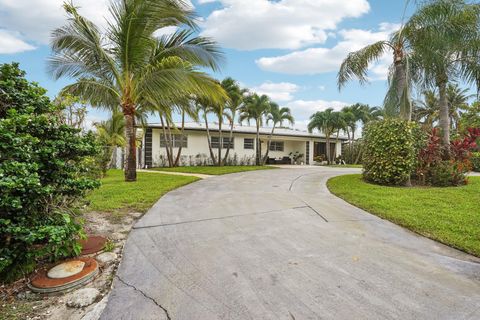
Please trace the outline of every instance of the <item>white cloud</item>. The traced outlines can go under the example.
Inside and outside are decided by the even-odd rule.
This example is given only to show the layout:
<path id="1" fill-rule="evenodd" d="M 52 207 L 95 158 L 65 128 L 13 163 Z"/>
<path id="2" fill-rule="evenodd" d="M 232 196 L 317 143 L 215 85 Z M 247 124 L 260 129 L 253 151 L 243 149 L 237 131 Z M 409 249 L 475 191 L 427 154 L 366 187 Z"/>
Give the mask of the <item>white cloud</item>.
<path id="1" fill-rule="evenodd" d="M 5 30 L 0 30 L 0 54 L 11 54 L 16 53 L 33 50 L 35 49 L 35 47 L 25 42 L 19 38 L 19 35 Z"/>
<path id="2" fill-rule="evenodd" d="M 65 22 L 66 16 L 62 6 L 64 0 L 35 0 L 34 2 L 30 0 L 0 0 L 0 28 L 3 28 L 21 33 L 27 39 L 36 43 L 43 44 L 48 44 L 51 31 L 55 28 L 62 26 Z M 80 7 L 79 12 L 97 24 L 101 25 L 105 25 L 104 14 L 108 12 L 107 9 L 108 0 L 75 0 L 74 5 Z"/>
<path id="3" fill-rule="evenodd" d="M 153 36 L 159 38 L 160 38 L 163 36 L 168 36 L 174 34 L 178 29 L 177 27 L 173 26 L 168 26 L 170 27 L 165 27 L 157 30 L 157 31 L 154 32 Z"/>
<path id="4" fill-rule="evenodd" d="M 382 40 L 387 40 L 391 33 L 398 29 L 398 25 L 393 24 L 381 23 L 377 31 L 356 29 L 342 30 L 338 32 L 342 40 L 331 48 L 320 47 L 297 51 L 281 56 L 260 58 L 256 62 L 259 67 L 264 70 L 269 71 L 290 74 L 315 74 L 338 71 L 341 64 L 349 52 L 358 50 L 369 44 Z M 385 79 L 391 59 L 390 55 L 386 54 L 371 68 L 372 76 L 372 80 Z"/>
<path id="5" fill-rule="evenodd" d="M 299 90 L 299 86 L 295 84 L 287 82 L 274 83 L 272 82 L 265 82 L 260 85 L 251 89 L 258 94 L 264 94 L 269 96 L 273 101 L 280 102 L 290 101 L 294 98 L 293 94 Z"/>
<path id="6" fill-rule="evenodd" d="M 328 36 L 329 30 L 335 30 L 339 22 L 348 17 L 360 17 L 371 9 L 367 0 L 351 0 L 347 1 L 329 0 L 281 0 L 277 1 L 261 0 L 220 0 L 223 7 L 212 12 L 202 23 L 203 30 L 201 35 L 213 37 L 226 47 L 244 50 L 252 50 L 265 48 L 286 49 L 298 49 L 305 46 L 324 43 Z M 200 3 L 213 2 L 208 0 L 201 0 Z"/>
<path id="7" fill-rule="evenodd" d="M 290 108 L 292 113 L 297 121 L 300 122 L 308 120 L 311 115 L 318 111 L 323 111 L 329 108 L 332 108 L 337 111 L 341 110 L 345 106 L 351 105 L 351 103 L 340 101 L 311 100 L 295 100 L 282 105 Z"/>

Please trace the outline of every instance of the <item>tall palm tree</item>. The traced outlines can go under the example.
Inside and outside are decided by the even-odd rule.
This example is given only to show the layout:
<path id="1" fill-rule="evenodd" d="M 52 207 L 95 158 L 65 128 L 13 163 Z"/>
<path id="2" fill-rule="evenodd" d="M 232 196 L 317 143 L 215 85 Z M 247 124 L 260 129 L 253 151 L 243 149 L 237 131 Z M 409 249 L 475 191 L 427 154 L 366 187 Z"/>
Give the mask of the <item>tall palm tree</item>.
<path id="1" fill-rule="evenodd" d="M 330 145 L 331 137 L 335 131 L 335 116 L 336 118 L 335 112 L 332 107 L 325 110 L 326 111 L 317 112 L 310 117 L 310 121 L 308 127 L 309 133 L 316 129 L 321 132 L 325 135 L 326 143 L 326 153 L 327 161 L 330 165 L 331 161 L 331 150 Z"/>
<path id="2" fill-rule="evenodd" d="M 336 132 L 335 146 L 337 146 L 339 142 L 340 134 L 341 131 L 346 131 L 348 127 L 347 124 L 347 120 L 349 116 L 341 111 L 339 112 L 334 112 L 333 115 L 333 123 L 335 134 Z M 335 159 L 334 155 L 332 155 L 332 161 L 336 160 Z"/>
<path id="3" fill-rule="evenodd" d="M 442 133 L 442 145 L 448 150 L 450 143 L 450 116 L 447 93 L 448 82 L 459 79 L 476 84 L 476 72 L 479 68 L 478 56 L 480 55 L 480 32 L 478 28 L 480 21 L 480 5 L 467 3 L 462 0 L 437 0 L 428 3 L 419 9 L 406 24 L 405 33 L 408 38 L 414 53 L 411 58 L 411 67 L 414 80 L 426 89 L 436 87 L 439 95 L 439 123 Z"/>
<path id="4" fill-rule="evenodd" d="M 241 88 L 237 81 L 229 77 L 223 80 L 221 84 L 222 87 L 226 92 L 229 98 L 229 100 L 224 108 L 230 112 L 227 118 L 230 123 L 229 141 L 232 141 L 233 137 L 233 132 L 235 121 L 236 116 L 243 104 L 244 96 L 248 90 Z M 223 162 L 225 163 L 227 160 L 229 155 L 231 144 L 228 144 L 225 154 Z"/>
<path id="5" fill-rule="evenodd" d="M 266 114 L 270 110 L 271 104 L 269 97 L 265 95 L 260 96 L 254 93 L 246 97 L 243 105 L 240 110 L 239 122 L 254 120 L 256 125 L 256 165 L 261 165 L 261 156 L 260 129 L 263 123 L 263 119 Z"/>
<path id="6" fill-rule="evenodd" d="M 265 165 L 266 161 L 267 161 L 270 148 L 271 139 L 277 126 L 278 125 L 282 126 L 284 122 L 288 122 L 290 125 L 294 125 L 294 118 L 291 113 L 291 111 L 288 107 L 284 107 L 280 108 L 276 103 L 272 102 L 271 101 L 269 110 L 266 116 L 266 120 L 267 126 L 271 121 L 272 127 L 270 134 L 268 138 L 267 146 L 265 155 L 262 161 L 262 165 Z"/>
<path id="7" fill-rule="evenodd" d="M 391 73 L 389 79 L 390 87 L 384 101 L 384 107 L 388 110 L 393 110 L 390 112 L 399 114 L 399 116 L 410 121 L 411 113 L 410 91 L 407 63 L 409 54 L 407 39 L 404 37 L 403 24 L 398 31 L 393 34 L 389 40 L 379 41 L 365 47 L 357 51 L 350 52 L 347 57 L 342 63 L 337 76 L 338 87 L 340 91 L 350 80 L 357 78 L 362 85 L 368 83 L 368 71 L 370 66 L 381 58 L 386 52 L 391 52 L 393 56 L 393 64 L 390 69 Z M 406 0 L 405 11 L 410 2 Z"/>
<path id="8" fill-rule="evenodd" d="M 215 83 L 206 73 L 199 71 L 196 67 L 203 67 L 218 70 L 223 56 L 214 42 L 209 39 L 195 36 L 196 26 L 193 13 L 183 0 L 119 0 L 110 3 L 112 19 L 103 34 L 97 26 L 77 12 L 77 8 L 67 3 L 63 4 L 69 18 L 66 25 L 55 30 L 52 35 L 52 45 L 53 54 L 49 62 L 50 70 L 55 78 L 68 77 L 77 79 L 75 83 L 67 86 L 62 90 L 78 96 L 94 106 L 111 109 L 120 107 L 125 118 L 125 127 L 128 149 L 125 173 L 125 181 L 136 181 L 136 148 L 135 115 L 140 109 L 147 113 L 152 106 L 174 104 L 181 98 L 194 94 L 217 95 Z M 171 36 L 165 36 L 159 39 L 154 37 L 154 32 L 162 28 L 171 26 L 181 28 Z"/>

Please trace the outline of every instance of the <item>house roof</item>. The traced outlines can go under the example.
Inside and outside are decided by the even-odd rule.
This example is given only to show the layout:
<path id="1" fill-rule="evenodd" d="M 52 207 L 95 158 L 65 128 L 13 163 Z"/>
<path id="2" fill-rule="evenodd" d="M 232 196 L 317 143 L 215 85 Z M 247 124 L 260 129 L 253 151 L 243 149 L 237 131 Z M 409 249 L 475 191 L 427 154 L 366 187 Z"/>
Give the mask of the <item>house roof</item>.
<path id="1" fill-rule="evenodd" d="M 274 132 L 274 136 L 287 136 L 292 137 L 315 138 L 325 138 L 325 135 L 320 133 L 310 133 L 306 131 L 295 129 L 280 127 L 276 127 Z M 256 126 L 234 125 L 233 132 L 236 133 L 252 134 L 256 134 Z M 205 123 L 187 122 L 184 126 L 185 130 L 206 131 Z M 219 126 L 216 122 L 214 123 L 209 123 L 209 130 L 213 132 L 219 132 Z M 272 127 L 260 127 L 260 134 L 267 135 L 271 133 Z M 149 128 L 162 128 L 162 125 L 159 123 L 150 123 L 146 126 Z M 230 124 L 224 124 L 221 130 L 226 132 L 230 130 Z M 345 136 L 340 135 L 339 138 L 341 140 L 348 140 Z M 175 123 L 174 126 L 178 128 L 181 128 L 181 123 Z"/>

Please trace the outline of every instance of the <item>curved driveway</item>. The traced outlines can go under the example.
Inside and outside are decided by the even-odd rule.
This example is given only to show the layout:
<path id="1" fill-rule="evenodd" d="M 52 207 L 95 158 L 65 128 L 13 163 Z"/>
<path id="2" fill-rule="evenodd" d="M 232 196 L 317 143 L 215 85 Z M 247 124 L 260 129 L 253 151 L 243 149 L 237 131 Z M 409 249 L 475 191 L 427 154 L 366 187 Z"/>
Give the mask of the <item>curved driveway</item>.
<path id="1" fill-rule="evenodd" d="M 162 319 L 185 320 L 246 319 L 279 319 L 292 320 L 317 319 L 480 319 L 480 265 L 478 259 L 414 234 L 354 207 L 330 194 L 324 185 L 329 176 L 358 171 L 351 169 L 314 168 L 268 170 L 227 175 L 203 180 L 171 192 L 163 197 L 136 225 L 129 236 L 109 300 L 101 319 Z"/>

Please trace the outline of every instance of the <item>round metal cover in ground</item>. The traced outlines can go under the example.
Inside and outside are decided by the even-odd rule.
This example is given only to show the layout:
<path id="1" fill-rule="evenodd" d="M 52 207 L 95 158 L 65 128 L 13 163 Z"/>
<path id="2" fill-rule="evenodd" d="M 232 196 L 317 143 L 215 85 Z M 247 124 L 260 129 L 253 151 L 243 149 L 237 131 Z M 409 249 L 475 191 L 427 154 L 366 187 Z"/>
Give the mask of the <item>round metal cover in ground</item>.
<path id="1" fill-rule="evenodd" d="M 43 269 L 35 274 L 28 285 L 32 291 L 42 293 L 51 293 L 68 290 L 79 286 L 91 280 L 94 276 L 98 274 L 98 264 L 95 259 L 88 257 L 82 257 L 77 259 L 71 260 L 61 264 L 70 263 L 73 261 L 80 261 L 84 263 L 83 268 L 81 271 L 73 275 L 62 278 L 52 278 L 48 277 L 48 269 Z M 58 265 L 54 267 L 55 269 Z"/>
<path id="2" fill-rule="evenodd" d="M 79 242 L 82 246 L 81 256 L 82 255 L 86 255 L 95 253 L 101 251 L 104 247 L 107 241 L 107 239 L 103 237 L 99 236 L 89 236 L 88 238 L 84 240 L 80 240 Z"/>

